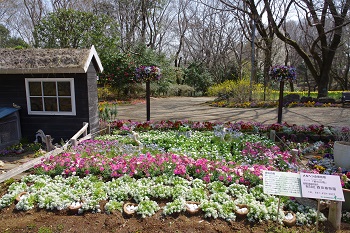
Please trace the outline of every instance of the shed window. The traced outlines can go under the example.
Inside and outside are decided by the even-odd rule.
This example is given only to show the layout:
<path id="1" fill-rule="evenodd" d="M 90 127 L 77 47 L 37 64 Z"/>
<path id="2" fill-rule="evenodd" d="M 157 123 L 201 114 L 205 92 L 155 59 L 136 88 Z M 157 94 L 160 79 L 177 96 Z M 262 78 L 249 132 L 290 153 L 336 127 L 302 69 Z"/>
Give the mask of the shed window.
<path id="1" fill-rule="evenodd" d="M 75 107 L 74 88 L 74 79 L 72 78 L 51 79 L 33 78 L 25 78 L 28 114 L 45 115 L 75 115 L 76 113 Z"/>

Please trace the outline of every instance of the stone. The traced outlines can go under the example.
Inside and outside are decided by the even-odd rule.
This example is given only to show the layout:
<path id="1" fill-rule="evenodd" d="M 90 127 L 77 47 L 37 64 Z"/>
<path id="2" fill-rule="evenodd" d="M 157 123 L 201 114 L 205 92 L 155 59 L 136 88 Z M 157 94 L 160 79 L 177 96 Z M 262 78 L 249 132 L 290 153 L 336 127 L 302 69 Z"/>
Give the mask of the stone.
<path id="1" fill-rule="evenodd" d="M 0 160 L 0 167 L 4 167 L 5 163 L 4 162 Z"/>
<path id="2" fill-rule="evenodd" d="M 312 102 L 313 100 L 313 98 L 309 96 L 302 96 L 300 100 L 301 104 L 302 103 Z"/>
<path id="3" fill-rule="evenodd" d="M 334 104 L 336 102 L 334 98 L 326 97 L 321 97 L 317 99 L 317 102 L 322 103 L 329 103 Z"/>
<path id="4" fill-rule="evenodd" d="M 283 105 L 285 106 L 293 102 L 298 102 L 296 103 L 300 102 L 300 95 L 298 94 L 289 94 L 283 97 Z"/>

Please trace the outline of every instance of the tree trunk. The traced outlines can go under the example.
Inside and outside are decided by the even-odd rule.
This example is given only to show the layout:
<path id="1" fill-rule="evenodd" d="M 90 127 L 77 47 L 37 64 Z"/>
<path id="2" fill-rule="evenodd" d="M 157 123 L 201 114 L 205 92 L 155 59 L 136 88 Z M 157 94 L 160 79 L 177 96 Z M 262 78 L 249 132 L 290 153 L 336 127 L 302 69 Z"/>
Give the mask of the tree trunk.
<path id="1" fill-rule="evenodd" d="M 327 73 L 322 73 L 320 79 L 319 77 L 319 82 L 317 82 L 318 88 L 318 98 L 323 97 L 327 97 L 328 95 L 328 90 L 329 78 L 329 74 Z"/>
<path id="2" fill-rule="evenodd" d="M 264 79 L 264 90 L 263 99 L 265 102 L 266 98 L 266 91 L 268 87 L 269 82 L 270 84 L 269 71 L 271 66 L 272 60 L 272 39 L 270 40 L 266 39 L 268 40 L 264 40 L 265 42 L 266 49 L 264 51 L 265 58 L 264 59 L 263 75 Z"/>

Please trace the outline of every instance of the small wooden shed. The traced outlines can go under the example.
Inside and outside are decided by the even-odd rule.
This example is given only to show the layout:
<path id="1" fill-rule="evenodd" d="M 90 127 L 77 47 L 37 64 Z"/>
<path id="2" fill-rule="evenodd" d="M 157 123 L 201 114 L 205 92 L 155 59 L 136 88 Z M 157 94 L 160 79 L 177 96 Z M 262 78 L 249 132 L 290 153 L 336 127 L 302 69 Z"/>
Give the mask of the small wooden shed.
<path id="1" fill-rule="evenodd" d="M 15 107 L 20 108 L 19 112 L 22 136 L 31 141 L 35 139 L 36 132 L 40 129 L 51 136 L 57 142 L 71 138 L 83 125 L 83 122 L 89 122 L 89 133 L 95 133 L 99 128 L 97 85 L 97 74 L 104 69 L 93 45 L 90 49 L 8 49 L 0 48 L 0 107 Z"/>
<path id="2" fill-rule="evenodd" d="M 0 107 L 0 149 L 4 149 L 8 146 L 19 143 L 21 137 L 20 118 L 19 120 L 18 108 L 10 107 Z"/>

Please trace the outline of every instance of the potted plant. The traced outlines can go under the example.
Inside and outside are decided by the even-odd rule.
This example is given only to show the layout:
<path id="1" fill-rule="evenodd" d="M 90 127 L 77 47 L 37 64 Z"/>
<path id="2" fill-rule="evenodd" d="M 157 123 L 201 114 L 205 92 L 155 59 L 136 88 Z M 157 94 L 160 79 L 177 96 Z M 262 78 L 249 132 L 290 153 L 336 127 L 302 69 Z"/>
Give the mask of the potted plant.
<path id="1" fill-rule="evenodd" d="M 78 214 L 79 210 L 82 206 L 83 203 L 79 201 L 75 201 L 77 202 L 72 202 L 68 207 L 70 213 L 74 214 Z"/>
<path id="2" fill-rule="evenodd" d="M 186 205 L 186 211 L 190 214 L 195 214 L 199 212 L 200 210 L 200 203 L 198 202 L 191 201 L 187 201 L 185 207 Z"/>
<path id="3" fill-rule="evenodd" d="M 343 186 L 343 191 L 345 202 L 343 202 L 342 207 L 343 210 L 350 210 L 350 171 L 344 174 L 343 174 L 341 178 Z"/>
<path id="4" fill-rule="evenodd" d="M 126 202 L 123 206 L 123 210 L 125 214 L 129 215 L 133 215 L 137 210 L 138 209 L 138 205 L 136 203 Z"/>
<path id="5" fill-rule="evenodd" d="M 248 205 L 244 204 L 237 204 L 236 207 L 235 213 L 237 217 L 244 218 L 246 217 L 249 212 L 249 208 Z"/>
<path id="6" fill-rule="evenodd" d="M 296 223 L 296 217 L 295 213 L 294 213 L 290 211 L 285 211 L 284 213 L 283 224 L 289 227 L 294 226 Z"/>

